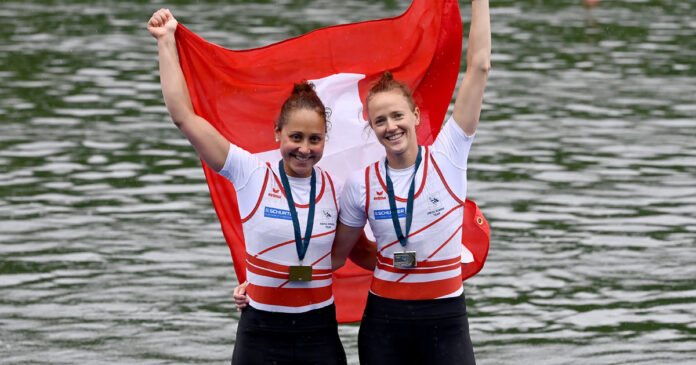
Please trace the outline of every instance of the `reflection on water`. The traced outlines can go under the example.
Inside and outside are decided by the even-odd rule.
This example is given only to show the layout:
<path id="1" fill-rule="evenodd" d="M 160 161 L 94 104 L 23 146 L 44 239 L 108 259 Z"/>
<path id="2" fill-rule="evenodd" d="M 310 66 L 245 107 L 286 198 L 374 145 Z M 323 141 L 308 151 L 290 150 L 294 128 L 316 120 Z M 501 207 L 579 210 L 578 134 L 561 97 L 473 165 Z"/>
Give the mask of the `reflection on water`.
<path id="1" fill-rule="evenodd" d="M 492 225 L 492 247 L 485 270 L 465 283 L 475 350 L 481 364 L 528 363 L 675 364 L 692 362 L 696 340 L 696 183 L 696 68 L 695 5 L 688 1 L 605 1 L 588 11 L 577 1 L 506 1 L 493 2 L 494 66 L 487 90 L 482 121 L 471 156 L 469 194 L 481 207 Z M 60 3 L 5 1 L 0 6 L 0 232 L 0 357 L 3 363 L 218 363 L 230 361 L 237 316 L 230 297 L 236 280 L 196 155 L 169 120 L 159 90 L 155 43 L 143 26 L 158 5 L 105 1 Z M 167 3 L 183 24 L 215 43 L 237 49 L 261 46 L 328 25 L 392 16 L 405 10 L 409 1 L 354 1 L 345 2 L 297 1 Z M 340 329 L 351 363 L 357 363 L 357 326 L 345 325 Z"/>

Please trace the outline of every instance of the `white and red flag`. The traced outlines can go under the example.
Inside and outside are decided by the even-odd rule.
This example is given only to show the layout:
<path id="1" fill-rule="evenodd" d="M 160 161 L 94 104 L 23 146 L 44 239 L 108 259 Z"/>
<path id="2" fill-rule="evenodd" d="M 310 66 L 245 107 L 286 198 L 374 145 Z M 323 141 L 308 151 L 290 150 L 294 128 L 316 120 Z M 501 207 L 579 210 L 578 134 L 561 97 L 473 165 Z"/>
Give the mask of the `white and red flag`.
<path id="1" fill-rule="evenodd" d="M 232 143 L 274 164 L 281 158 L 274 137 L 274 122 L 286 97 L 290 94 L 293 84 L 305 79 L 313 82 L 321 99 L 331 111 L 329 135 L 320 166 L 330 172 L 335 181 L 344 181 L 351 171 L 362 168 L 384 155 L 384 150 L 368 129 L 363 112 L 363 102 L 369 87 L 388 69 L 396 78 L 408 84 L 421 111 L 421 122 L 417 131 L 419 144 L 430 146 L 439 132 L 453 94 L 459 71 L 462 39 L 462 24 L 457 0 L 414 0 L 409 9 L 399 17 L 322 28 L 309 33 L 261 48 L 235 51 L 209 43 L 180 24 L 176 33 L 177 49 L 195 112 L 207 120 Z M 236 274 L 240 283 L 246 279 L 246 257 L 243 233 L 233 184 L 203 163 L 212 201 L 222 226 L 222 230 L 231 252 Z M 360 321 L 372 274 L 348 261 L 346 266 L 334 273 L 334 295 L 339 323 Z M 487 223 L 474 203 L 467 201 L 463 243 L 474 255 L 474 262 L 463 266 L 464 279 L 476 274 L 482 267 L 488 251 L 489 235 Z"/>

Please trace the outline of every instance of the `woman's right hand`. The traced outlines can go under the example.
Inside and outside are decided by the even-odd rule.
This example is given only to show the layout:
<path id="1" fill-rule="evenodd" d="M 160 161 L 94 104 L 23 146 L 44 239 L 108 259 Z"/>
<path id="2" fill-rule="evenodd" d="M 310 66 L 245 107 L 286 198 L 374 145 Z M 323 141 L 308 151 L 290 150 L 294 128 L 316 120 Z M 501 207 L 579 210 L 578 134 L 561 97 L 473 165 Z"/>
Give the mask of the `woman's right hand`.
<path id="1" fill-rule="evenodd" d="M 159 40 L 161 38 L 169 34 L 173 35 L 176 30 L 178 23 L 172 14 L 168 9 L 160 9 L 154 13 L 150 19 L 147 24 L 147 28 L 150 33 L 154 37 Z"/>
<path id="2" fill-rule="evenodd" d="M 249 299 L 246 295 L 246 288 L 250 282 L 246 281 L 241 284 L 234 289 L 234 293 L 233 295 L 237 311 L 241 311 L 242 309 L 246 308 L 248 303 L 249 303 Z"/>

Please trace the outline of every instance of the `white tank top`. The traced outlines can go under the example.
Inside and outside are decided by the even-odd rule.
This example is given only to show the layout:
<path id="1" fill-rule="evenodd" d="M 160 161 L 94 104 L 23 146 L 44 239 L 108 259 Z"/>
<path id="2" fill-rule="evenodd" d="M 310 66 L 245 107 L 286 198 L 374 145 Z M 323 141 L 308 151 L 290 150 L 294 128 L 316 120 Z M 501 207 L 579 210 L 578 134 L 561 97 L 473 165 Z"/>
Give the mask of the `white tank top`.
<path id="1" fill-rule="evenodd" d="M 312 236 L 304 259 L 300 264 L 296 247 L 293 224 L 284 191 L 277 172 L 267 163 L 265 179 L 258 202 L 250 214 L 242 219 L 247 255 L 247 278 L 249 282 L 247 293 L 252 307 L 262 310 L 275 312 L 298 313 L 324 307 L 333 303 L 332 286 L 331 250 L 335 234 L 338 209 L 333 182 L 328 174 L 316 166 L 317 180 L 317 192 Z M 300 265 L 312 265 L 312 281 L 289 281 L 289 266 Z M 295 204 L 301 232 L 304 239 L 308 212 L 308 205 Z"/>
<path id="2" fill-rule="evenodd" d="M 432 299 L 457 296 L 462 293 L 461 264 L 472 261 L 471 253 L 461 245 L 461 236 L 464 208 L 464 202 L 458 199 L 448 186 L 427 147 L 425 147 L 424 159 L 416 172 L 412 222 L 405 250 L 416 251 L 417 266 L 413 268 L 395 268 L 393 262 L 393 252 L 403 252 L 404 248 L 397 239 L 391 216 L 385 181 L 384 161 L 379 161 L 367 167 L 365 171 L 366 200 L 365 205 L 366 213 L 378 245 L 377 263 L 371 287 L 373 293 L 383 297 L 409 300 Z M 405 235 L 405 224 L 407 197 L 396 196 L 396 204 L 402 231 Z"/>

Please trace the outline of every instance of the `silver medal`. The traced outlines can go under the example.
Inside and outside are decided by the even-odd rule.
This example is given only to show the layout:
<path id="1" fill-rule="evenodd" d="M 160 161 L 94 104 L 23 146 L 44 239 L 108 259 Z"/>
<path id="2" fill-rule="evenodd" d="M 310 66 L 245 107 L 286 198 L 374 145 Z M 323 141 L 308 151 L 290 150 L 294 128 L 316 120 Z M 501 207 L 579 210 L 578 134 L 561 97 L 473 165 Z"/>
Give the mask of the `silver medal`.
<path id="1" fill-rule="evenodd" d="M 406 251 L 402 252 L 395 252 L 393 258 L 394 263 L 394 267 L 399 268 L 414 268 L 417 266 L 416 255 L 416 251 Z"/>

